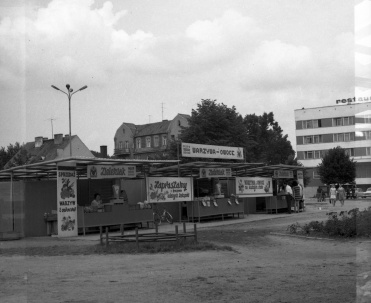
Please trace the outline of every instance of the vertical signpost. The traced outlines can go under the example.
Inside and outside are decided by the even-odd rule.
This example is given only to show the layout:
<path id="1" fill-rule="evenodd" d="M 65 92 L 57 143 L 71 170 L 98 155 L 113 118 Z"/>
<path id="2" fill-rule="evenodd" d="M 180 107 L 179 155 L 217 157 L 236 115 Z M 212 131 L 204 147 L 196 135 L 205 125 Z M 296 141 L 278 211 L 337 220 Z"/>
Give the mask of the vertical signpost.
<path id="1" fill-rule="evenodd" d="M 58 237 L 69 237 L 78 235 L 77 214 L 77 181 L 75 167 L 58 166 L 57 175 L 57 199 Z"/>

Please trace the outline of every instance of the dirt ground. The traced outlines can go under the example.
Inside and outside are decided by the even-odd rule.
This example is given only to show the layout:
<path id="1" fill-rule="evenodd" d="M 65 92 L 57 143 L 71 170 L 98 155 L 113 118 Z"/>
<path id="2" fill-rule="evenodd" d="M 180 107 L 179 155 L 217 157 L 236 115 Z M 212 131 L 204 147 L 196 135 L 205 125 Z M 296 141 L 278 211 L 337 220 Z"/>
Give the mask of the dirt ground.
<path id="1" fill-rule="evenodd" d="M 326 219 L 326 209 L 334 210 L 325 204 L 320 211 L 316 203 L 307 204 L 307 212 L 289 215 L 283 218 L 276 218 L 272 214 L 272 219 L 252 222 L 240 223 L 224 226 L 200 229 L 199 240 L 232 246 L 236 251 L 209 251 L 181 253 L 120 255 L 87 255 L 33 256 L 0 254 L 0 302 L 123 302 L 309 302 L 371 302 L 371 241 L 364 239 L 341 240 L 317 239 L 279 235 L 286 232 L 286 227 L 292 223 Z M 25 248 L 35 246 L 48 248 L 51 244 L 56 245 L 97 245 L 88 241 L 56 241 L 52 242 L 48 239 L 25 239 L 17 241 L 0 242 L 0 249 L 5 250 L 11 247 Z M 371 201 L 353 201 L 346 204 L 345 209 L 350 209 L 356 206 L 362 209 L 371 205 Z"/>

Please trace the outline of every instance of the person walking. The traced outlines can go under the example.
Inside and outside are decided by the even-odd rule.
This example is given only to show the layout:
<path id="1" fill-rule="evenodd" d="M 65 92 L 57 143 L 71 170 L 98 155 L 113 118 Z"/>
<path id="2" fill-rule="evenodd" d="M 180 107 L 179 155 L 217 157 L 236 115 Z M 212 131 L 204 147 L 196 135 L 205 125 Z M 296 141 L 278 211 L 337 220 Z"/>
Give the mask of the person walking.
<path id="1" fill-rule="evenodd" d="M 335 187 L 334 184 L 331 184 L 330 193 L 330 203 L 333 204 L 334 207 L 336 203 L 336 194 L 337 192 Z"/>
<path id="2" fill-rule="evenodd" d="M 346 195 L 345 189 L 343 188 L 341 184 L 340 185 L 338 189 L 337 188 L 338 196 L 339 200 L 341 204 L 341 206 L 344 206 L 344 202 Z"/>

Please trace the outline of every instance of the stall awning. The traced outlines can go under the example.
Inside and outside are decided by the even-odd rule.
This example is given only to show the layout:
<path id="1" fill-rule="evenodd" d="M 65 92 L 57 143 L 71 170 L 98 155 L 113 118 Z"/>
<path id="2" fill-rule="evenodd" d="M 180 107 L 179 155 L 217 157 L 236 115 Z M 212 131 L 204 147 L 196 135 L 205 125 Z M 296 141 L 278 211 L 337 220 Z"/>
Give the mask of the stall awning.
<path id="1" fill-rule="evenodd" d="M 268 166 L 263 163 L 243 163 L 209 162 L 193 162 L 176 165 L 169 166 L 157 169 L 153 169 L 149 174 L 149 176 L 156 176 L 173 177 L 178 176 L 179 171 L 181 176 L 186 176 L 199 177 L 200 172 L 200 168 L 232 168 L 232 176 L 257 176 L 272 177 L 274 170 L 289 170 L 294 171 L 306 169 L 302 166 L 297 166 L 278 164 L 280 165 L 272 165 Z"/>
<path id="2" fill-rule="evenodd" d="M 71 157 L 35 163 L 22 166 L 13 167 L 5 170 L 0 171 L 0 180 L 9 180 L 12 176 L 14 180 L 35 178 L 40 179 L 56 178 L 57 169 L 58 165 L 67 165 L 76 166 L 77 175 L 82 178 L 86 177 L 87 169 L 87 165 L 134 165 L 138 167 L 138 177 L 144 176 L 144 173 L 148 173 L 154 167 L 169 165 L 173 165 L 179 162 L 176 160 L 151 160 L 129 159 L 118 159 L 102 158 L 90 157 L 74 156 L 76 157 Z"/>

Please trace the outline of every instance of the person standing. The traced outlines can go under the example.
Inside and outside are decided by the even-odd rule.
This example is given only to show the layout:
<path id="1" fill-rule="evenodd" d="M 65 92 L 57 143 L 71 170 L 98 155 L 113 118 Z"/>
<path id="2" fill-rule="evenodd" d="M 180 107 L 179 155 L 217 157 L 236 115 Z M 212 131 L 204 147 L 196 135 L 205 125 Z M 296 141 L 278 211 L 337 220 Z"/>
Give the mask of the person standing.
<path id="1" fill-rule="evenodd" d="M 292 189 L 288 183 L 285 183 L 284 186 L 286 194 L 286 198 L 288 210 L 288 213 L 291 214 L 291 202 L 293 199 L 293 193 Z"/>
<path id="2" fill-rule="evenodd" d="M 346 195 L 345 189 L 343 188 L 341 184 L 340 185 L 338 189 L 337 188 L 338 196 L 339 200 L 341 204 L 341 206 L 344 206 L 344 202 Z"/>
<path id="3" fill-rule="evenodd" d="M 295 181 L 291 184 L 293 185 L 292 192 L 293 190 L 294 203 L 295 201 L 294 207 L 294 211 L 298 213 L 299 211 L 299 204 L 302 197 L 301 192 L 301 187 L 299 186 L 297 181 Z"/>
<path id="4" fill-rule="evenodd" d="M 330 193 L 330 203 L 334 204 L 332 205 L 335 206 L 336 202 L 336 194 L 337 192 L 335 187 L 334 184 L 331 184 Z"/>
<path id="5" fill-rule="evenodd" d="M 320 186 L 317 188 L 317 202 L 321 202 L 322 198 L 322 190 Z"/>

